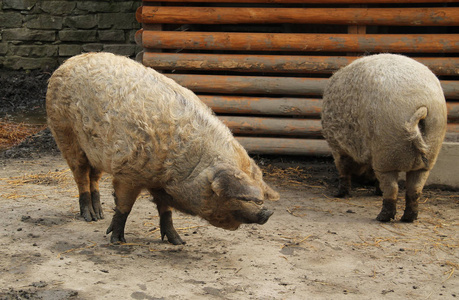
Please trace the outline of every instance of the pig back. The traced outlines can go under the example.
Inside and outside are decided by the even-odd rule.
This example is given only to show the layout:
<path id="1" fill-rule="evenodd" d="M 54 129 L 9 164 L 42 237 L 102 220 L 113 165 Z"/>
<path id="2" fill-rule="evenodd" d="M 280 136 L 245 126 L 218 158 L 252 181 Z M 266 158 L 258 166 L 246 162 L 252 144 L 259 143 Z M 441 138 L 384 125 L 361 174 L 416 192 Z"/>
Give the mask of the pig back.
<path id="1" fill-rule="evenodd" d="M 372 163 L 375 169 L 410 169 L 415 164 L 418 156 L 406 131 L 406 124 L 420 107 L 426 107 L 428 112 L 423 124 L 423 137 L 433 153 L 438 153 L 437 149 L 443 140 L 446 121 L 446 106 L 440 83 L 433 73 L 425 66 L 409 58 L 400 55 L 382 54 L 361 58 L 333 75 L 324 95 L 324 110 L 323 117 L 324 135 L 331 140 L 330 146 L 345 152 L 360 163 Z"/>
<path id="2" fill-rule="evenodd" d="M 93 166 L 109 173 L 132 173 L 127 176 L 133 179 L 131 175 L 136 174 L 136 180 L 156 181 L 160 174 L 165 174 L 166 165 L 172 161 L 186 169 L 201 157 L 203 149 L 209 149 L 209 143 L 229 143 L 232 139 L 231 133 L 193 93 L 166 77 L 127 58 L 105 53 L 79 55 L 68 60 L 50 77 L 49 94 L 56 96 L 47 98 L 47 107 L 50 123 L 67 123 L 76 134 L 78 142 Z"/>

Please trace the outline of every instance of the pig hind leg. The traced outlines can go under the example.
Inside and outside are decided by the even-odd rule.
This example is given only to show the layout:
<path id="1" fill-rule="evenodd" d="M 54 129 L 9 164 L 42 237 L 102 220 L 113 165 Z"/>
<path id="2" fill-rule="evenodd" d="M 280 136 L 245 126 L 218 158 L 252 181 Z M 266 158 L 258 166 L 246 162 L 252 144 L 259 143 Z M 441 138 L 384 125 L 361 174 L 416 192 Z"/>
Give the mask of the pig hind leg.
<path id="1" fill-rule="evenodd" d="M 78 187 L 79 193 L 80 215 L 87 221 L 96 221 L 99 219 L 103 219 L 103 214 L 100 202 L 100 198 L 98 188 L 98 182 L 102 173 L 91 167 L 86 155 L 77 142 L 77 138 L 73 131 L 70 127 L 59 127 L 53 129 L 56 141 L 74 176 L 74 179 Z"/>
<path id="2" fill-rule="evenodd" d="M 172 202 L 172 197 L 163 190 L 150 190 L 150 192 L 153 197 L 153 201 L 156 203 L 160 218 L 160 227 L 161 237 L 163 241 L 165 236 L 166 236 L 169 242 L 175 245 L 185 244 L 185 243 L 180 236 L 176 231 L 173 225 L 172 216 L 172 208 L 167 204 Z"/>
<path id="3" fill-rule="evenodd" d="M 125 231 L 125 227 L 126 221 L 138 196 L 141 192 L 141 188 L 134 186 L 130 183 L 115 179 L 113 180 L 115 203 L 115 213 L 113 217 L 110 225 L 106 232 L 106 234 L 112 233 L 110 240 L 110 242 L 114 244 L 126 242 L 124 235 Z"/>
<path id="4" fill-rule="evenodd" d="M 338 192 L 335 196 L 339 198 L 350 196 L 351 186 L 351 181 L 352 175 L 362 168 L 362 166 L 356 162 L 350 156 L 343 154 L 333 154 L 335 161 L 336 166 L 338 170 L 339 176 L 339 183 Z"/>
<path id="5" fill-rule="evenodd" d="M 379 172 L 375 172 L 376 175 L 379 181 L 379 185 L 382 191 L 383 195 L 383 206 L 381 211 L 376 219 L 382 222 L 387 222 L 394 218 L 396 213 L 396 207 L 398 192 L 398 172 L 385 172 L 383 173 Z"/>
<path id="6" fill-rule="evenodd" d="M 407 222 L 412 222 L 417 219 L 418 213 L 418 202 L 422 192 L 425 183 L 429 175 L 429 171 L 425 170 L 419 170 L 415 171 L 407 172 L 406 177 L 406 205 L 404 213 L 400 221 Z"/>

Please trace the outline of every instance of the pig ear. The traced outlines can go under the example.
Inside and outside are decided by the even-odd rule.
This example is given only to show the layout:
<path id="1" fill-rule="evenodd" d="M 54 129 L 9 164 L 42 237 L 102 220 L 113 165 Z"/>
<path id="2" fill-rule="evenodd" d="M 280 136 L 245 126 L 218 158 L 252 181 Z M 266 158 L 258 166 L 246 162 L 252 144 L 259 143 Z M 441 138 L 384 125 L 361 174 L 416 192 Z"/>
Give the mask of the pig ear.
<path id="1" fill-rule="evenodd" d="M 279 200 L 280 198 L 280 197 L 279 193 L 274 190 L 267 185 L 268 184 L 263 183 L 264 194 L 266 199 L 273 201 Z"/>
<path id="2" fill-rule="evenodd" d="M 226 169 L 221 169 L 217 171 L 214 175 L 211 185 L 213 191 L 219 196 L 227 198 L 235 198 L 240 200 L 251 201 L 263 201 L 263 192 L 259 187 L 252 184 L 248 176 L 242 172 L 238 170 L 231 168 Z"/>

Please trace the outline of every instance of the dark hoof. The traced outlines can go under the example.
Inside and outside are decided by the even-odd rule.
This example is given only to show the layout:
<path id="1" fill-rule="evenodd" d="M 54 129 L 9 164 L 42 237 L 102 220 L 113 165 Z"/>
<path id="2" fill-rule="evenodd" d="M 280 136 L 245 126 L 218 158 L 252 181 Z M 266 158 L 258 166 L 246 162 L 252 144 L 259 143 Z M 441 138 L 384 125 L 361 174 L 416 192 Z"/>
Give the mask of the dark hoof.
<path id="1" fill-rule="evenodd" d="M 110 240 L 111 243 L 114 244 L 126 243 L 126 241 L 124 237 L 125 227 L 126 220 L 129 214 L 130 213 L 120 213 L 120 212 L 116 207 L 115 209 L 115 213 L 113 217 L 112 221 L 106 232 L 106 234 L 112 233 Z"/>
<path id="2" fill-rule="evenodd" d="M 125 236 L 116 236 L 112 234 L 111 238 L 110 239 L 110 243 L 113 244 L 121 244 L 126 243 L 126 241 L 124 237 Z"/>
<path id="3" fill-rule="evenodd" d="M 106 234 L 113 232 L 112 234 L 110 239 L 110 243 L 115 244 L 119 244 L 126 243 L 126 241 L 124 237 L 124 234 L 116 234 L 113 231 L 113 226 L 111 225 L 107 228 Z"/>
<path id="4" fill-rule="evenodd" d="M 99 192 L 94 192 L 90 193 L 86 192 L 81 194 L 79 199 L 80 207 L 80 214 L 87 222 L 96 221 L 100 219 L 104 219 L 103 211 L 100 202 L 100 197 Z"/>
<path id="5" fill-rule="evenodd" d="M 405 211 L 403 215 L 400 220 L 400 221 L 410 223 L 415 222 L 413 221 L 417 220 L 418 214 L 417 212 L 409 211 L 410 212 Z"/>
<path id="6" fill-rule="evenodd" d="M 90 211 L 92 210 L 88 207 L 84 207 L 83 209 L 82 207 L 80 214 L 85 220 L 85 221 L 89 222 L 93 221 L 97 221 L 98 219 L 95 213 Z"/>
<path id="7" fill-rule="evenodd" d="M 380 221 L 381 222 L 389 222 L 390 220 L 395 218 L 396 212 L 396 200 L 390 199 L 383 199 L 383 205 L 381 211 L 377 217 L 376 220 Z"/>
<path id="8" fill-rule="evenodd" d="M 183 245 L 187 243 L 183 241 L 180 236 L 177 235 L 177 236 L 169 238 L 168 236 L 167 238 L 168 242 L 174 245 Z M 164 240 L 164 237 L 162 237 L 162 240 Z"/>
<path id="9" fill-rule="evenodd" d="M 168 242 L 174 245 L 181 245 L 186 243 L 181 239 L 181 238 L 179 234 L 172 228 L 172 230 L 162 231 L 161 234 L 161 238 L 164 242 L 164 237 L 167 237 Z"/>
<path id="10" fill-rule="evenodd" d="M 174 245 L 178 245 L 185 244 L 185 243 L 181 238 L 179 234 L 176 231 L 173 225 L 172 218 L 172 212 L 170 211 L 166 211 L 160 215 L 160 225 L 161 239 L 164 240 L 164 237 L 167 237 L 168 242 Z"/>
<path id="11" fill-rule="evenodd" d="M 337 191 L 339 192 L 335 194 L 334 197 L 337 198 L 348 198 L 350 197 L 350 193 L 346 191 Z"/>
<path id="12" fill-rule="evenodd" d="M 388 222 L 395 218 L 395 214 L 397 214 L 393 211 L 390 211 L 383 209 L 378 215 L 376 219 L 377 220 L 381 222 Z"/>
<path id="13" fill-rule="evenodd" d="M 97 191 L 93 191 L 95 192 L 91 192 L 91 197 L 93 210 L 94 214 L 91 216 L 96 220 L 100 219 L 104 219 L 104 216 L 102 207 L 100 201 L 100 193 Z"/>

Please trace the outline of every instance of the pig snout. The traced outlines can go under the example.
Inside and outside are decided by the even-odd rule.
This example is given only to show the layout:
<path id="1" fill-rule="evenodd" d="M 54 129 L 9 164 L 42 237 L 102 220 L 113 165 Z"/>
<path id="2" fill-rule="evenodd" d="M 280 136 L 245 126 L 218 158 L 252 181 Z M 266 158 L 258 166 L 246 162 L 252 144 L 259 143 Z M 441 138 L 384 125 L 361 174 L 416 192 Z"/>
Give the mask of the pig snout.
<path id="1" fill-rule="evenodd" d="M 257 214 L 258 220 L 256 223 L 261 224 L 261 225 L 266 223 L 270 217 L 273 213 L 273 212 L 265 208 L 264 208 Z"/>
<path id="2" fill-rule="evenodd" d="M 266 223 L 270 217 L 273 213 L 273 212 L 265 208 L 263 208 L 257 212 L 255 212 L 248 210 L 238 210 L 233 212 L 233 214 L 234 218 L 240 222 L 248 224 L 251 223 L 256 223 L 261 225 Z"/>

